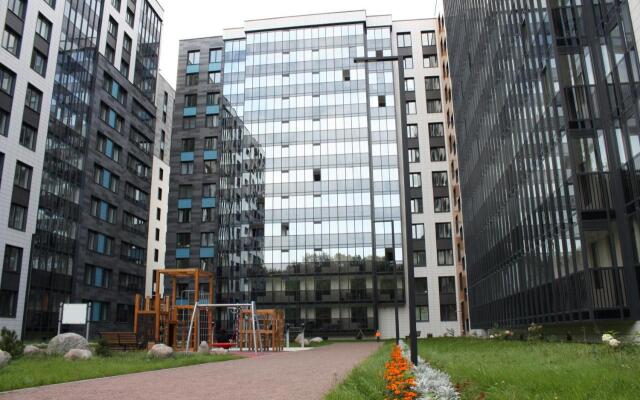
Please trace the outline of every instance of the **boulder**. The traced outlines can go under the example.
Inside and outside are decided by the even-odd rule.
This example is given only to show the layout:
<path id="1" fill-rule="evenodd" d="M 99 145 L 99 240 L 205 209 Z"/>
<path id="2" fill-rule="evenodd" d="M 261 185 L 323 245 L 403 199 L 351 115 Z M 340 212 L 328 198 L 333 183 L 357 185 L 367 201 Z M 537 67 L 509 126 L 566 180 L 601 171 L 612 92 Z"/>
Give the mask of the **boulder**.
<path id="1" fill-rule="evenodd" d="M 303 334 L 302 333 L 298 335 L 297 335 L 294 341 L 300 345 L 302 345 L 303 338 Z M 309 343 L 308 339 L 304 339 L 304 344 L 306 345 L 310 344 Z"/>
<path id="2" fill-rule="evenodd" d="M 39 347 L 32 345 L 26 345 L 23 351 L 24 356 L 25 355 L 34 355 L 42 353 L 42 351 Z"/>
<path id="3" fill-rule="evenodd" d="M 308 341 L 311 343 L 322 343 L 324 340 L 320 337 L 315 337 L 311 339 Z"/>
<path id="4" fill-rule="evenodd" d="M 212 348 L 209 352 L 209 354 L 214 355 L 224 355 L 228 353 L 229 351 L 228 349 L 220 348 Z"/>
<path id="5" fill-rule="evenodd" d="M 69 361 L 83 360 L 87 360 L 92 358 L 92 353 L 90 350 L 82 349 L 70 349 L 64 356 L 65 359 Z"/>
<path id="6" fill-rule="evenodd" d="M 11 355 L 7 352 L 0 350 L 0 368 L 2 368 L 7 365 L 8 365 L 11 360 Z"/>
<path id="7" fill-rule="evenodd" d="M 173 348 L 164 344 L 155 344 L 148 352 L 148 356 L 156 358 L 167 358 L 172 356 L 173 354 Z"/>
<path id="8" fill-rule="evenodd" d="M 56 336 L 52 338 L 47 347 L 47 352 L 50 354 L 59 355 L 63 355 L 67 354 L 70 350 L 74 349 L 89 350 L 89 344 L 87 340 L 83 337 L 77 334 L 73 333 L 65 333 Z"/>
<path id="9" fill-rule="evenodd" d="M 206 341 L 202 341 L 199 346 L 197 352 L 200 354 L 208 354 L 209 352 L 209 346 L 207 342 Z"/>

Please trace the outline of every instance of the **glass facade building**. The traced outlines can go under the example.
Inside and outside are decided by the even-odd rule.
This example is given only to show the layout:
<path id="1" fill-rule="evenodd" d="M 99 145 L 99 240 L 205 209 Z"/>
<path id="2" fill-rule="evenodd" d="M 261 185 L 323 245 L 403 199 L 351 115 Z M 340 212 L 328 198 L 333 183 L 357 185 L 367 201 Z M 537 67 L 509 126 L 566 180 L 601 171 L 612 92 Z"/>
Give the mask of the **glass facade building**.
<path id="1" fill-rule="evenodd" d="M 546 324 L 638 321 L 640 317 L 639 264 L 640 225 L 638 218 L 638 156 L 640 149 L 638 122 L 639 78 L 637 46 L 630 14 L 631 1 L 561 1 L 473 2 L 455 0 L 444 2 L 453 93 L 465 225 L 471 328 L 523 326 L 533 322 Z"/>
<path id="2" fill-rule="evenodd" d="M 381 328 L 383 336 L 394 336 L 393 305 L 397 299 L 402 317 L 401 332 L 407 332 L 406 251 L 410 228 L 405 228 L 402 142 L 396 66 L 391 62 L 355 63 L 353 58 L 395 54 L 396 27 L 390 16 L 368 17 L 363 11 L 246 21 L 245 27 L 225 30 L 223 36 L 180 41 L 172 159 L 172 183 L 181 192 L 170 194 L 167 267 L 200 267 L 217 272 L 217 301 L 224 303 L 255 301 L 259 307 L 284 309 L 287 323 L 298 327 L 304 323 L 308 332 L 324 335 L 370 333 Z M 429 250 L 429 265 L 421 264 L 423 270 L 433 269 L 431 301 L 423 300 L 422 308 L 429 304 L 441 314 L 440 303 L 447 305 L 445 325 L 439 317 L 423 320 L 423 333 L 445 334 L 446 327 L 457 328 L 455 271 L 451 256 L 436 268 L 438 246 L 452 252 L 451 238 L 436 242 L 436 223 L 425 213 L 429 235 L 416 236 L 424 255 Z M 216 171 L 211 175 L 200 175 L 207 168 L 206 149 L 201 150 L 208 137 L 216 138 Z M 218 190 L 212 215 L 204 210 L 206 193 L 198 187 L 216 183 Z M 437 191 L 447 200 L 435 222 L 450 222 L 449 189 L 445 181 Z M 410 28 L 418 39 L 421 29 L 435 31 L 436 21 L 421 20 Z M 429 109 L 422 89 L 419 104 L 412 97 L 414 107 L 423 115 Z M 420 120 L 420 133 L 426 139 L 429 124 Z M 434 120 L 442 121 L 442 109 L 431 114 Z M 415 46 L 416 59 L 422 58 L 423 48 Z M 431 95 L 440 98 L 439 86 L 432 88 Z M 440 70 L 435 65 L 428 73 L 437 76 Z M 430 187 L 431 179 L 424 178 L 424 190 Z M 419 278 L 425 284 L 423 298 L 427 297 L 426 278 Z M 446 290 L 438 292 L 440 277 Z M 442 172 L 446 174 L 446 164 L 440 160 Z M 204 256 L 203 246 L 213 246 Z M 219 313 L 219 319 L 225 320 L 227 313 Z M 190 153 L 188 161 L 179 152 Z M 418 135 L 418 120 L 414 124 Z"/>
<path id="3" fill-rule="evenodd" d="M 153 161 L 156 130 L 156 110 L 155 97 L 162 8 L 153 0 L 113 2 L 90 0 L 66 0 L 57 2 L 56 11 L 62 14 L 58 53 L 44 159 L 44 167 L 30 267 L 25 329 L 28 336 L 47 336 L 56 330 L 60 302 L 92 302 L 91 321 L 96 331 L 131 328 L 133 316 L 134 293 L 144 293 L 149 219 L 161 217 L 149 211 Z"/>

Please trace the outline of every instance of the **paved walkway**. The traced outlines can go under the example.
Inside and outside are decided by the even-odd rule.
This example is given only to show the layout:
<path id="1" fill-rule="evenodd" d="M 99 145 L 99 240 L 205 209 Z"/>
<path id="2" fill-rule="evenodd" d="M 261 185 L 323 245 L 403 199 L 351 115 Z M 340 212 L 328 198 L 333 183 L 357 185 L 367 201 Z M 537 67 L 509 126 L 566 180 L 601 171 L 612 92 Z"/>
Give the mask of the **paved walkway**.
<path id="1" fill-rule="evenodd" d="M 277 353 L 251 358 L 170 369 L 46 386 L 0 394 L 0 400 L 69 400 L 73 399 L 110 400 L 131 400 L 144 399 L 157 400 L 168 399 L 172 400 L 203 399 L 234 399 L 285 400 L 302 399 L 306 400 L 321 399 L 335 384 L 343 379 L 353 367 L 375 351 L 379 346 L 374 341 L 360 343 L 338 343 L 306 351 Z"/>

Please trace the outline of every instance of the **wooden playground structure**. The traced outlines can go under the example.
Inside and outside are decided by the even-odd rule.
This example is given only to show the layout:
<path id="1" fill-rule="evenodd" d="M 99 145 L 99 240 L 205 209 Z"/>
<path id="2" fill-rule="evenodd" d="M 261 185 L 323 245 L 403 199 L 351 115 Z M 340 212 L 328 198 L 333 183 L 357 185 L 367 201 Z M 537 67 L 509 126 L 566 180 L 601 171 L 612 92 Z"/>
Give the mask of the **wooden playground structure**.
<path id="1" fill-rule="evenodd" d="M 174 348 L 183 348 L 196 349 L 201 340 L 213 344 L 213 315 L 212 310 L 200 310 L 199 317 L 194 320 L 194 330 L 197 334 L 192 337 L 191 342 L 188 347 L 186 342 L 191 318 L 196 303 L 201 302 L 209 303 L 213 300 L 214 280 L 213 273 L 195 268 L 191 269 L 158 269 L 154 271 L 155 277 L 155 282 L 152 296 L 143 298 L 141 294 L 136 295 L 135 301 L 134 324 L 134 333 L 144 338 L 147 343 L 163 343 Z M 162 297 L 162 277 L 170 280 L 170 289 Z M 178 284 L 184 284 L 192 283 L 193 290 L 185 290 L 178 294 Z M 201 290 L 202 285 L 207 286 L 205 291 Z"/>
<path id="2" fill-rule="evenodd" d="M 149 346 L 158 343 L 163 343 L 176 349 L 183 349 L 187 351 L 195 351 L 202 340 L 214 347 L 231 347 L 231 343 L 215 343 L 213 308 L 228 308 L 237 320 L 232 322 L 235 326 L 235 335 L 231 342 L 237 346 L 240 351 L 282 351 L 284 346 L 285 319 L 283 310 L 271 309 L 256 310 L 255 302 L 242 304 L 214 304 L 214 277 L 213 273 L 194 268 L 188 269 L 158 269 L 154 271 L 155 281 L 152 296 L 144 297 L 137 293 L 135 299 L 134 334 Z M 165 291 L 163 296 L 163 283 L 161 277 L 170 282 L 164 282 Z M 192 289 L 180 291 L 180 287 L 192 287 Z"/>

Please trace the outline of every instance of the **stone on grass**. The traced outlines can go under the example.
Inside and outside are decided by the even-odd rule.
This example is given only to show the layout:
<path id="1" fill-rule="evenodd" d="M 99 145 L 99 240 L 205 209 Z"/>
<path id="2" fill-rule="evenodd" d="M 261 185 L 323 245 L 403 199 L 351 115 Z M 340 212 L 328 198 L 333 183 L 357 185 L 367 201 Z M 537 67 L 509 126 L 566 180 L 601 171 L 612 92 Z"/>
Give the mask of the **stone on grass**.
<path id="1" fill-rule="evenodd" d="M 32 345 L 26 345 L 23 351 L 24 356 L 25 355 L 34 355 L 42 353 L 42 351 L 39 347 Z"/>
<path id="2" fill-rule="evenodd" d="M 69 361 L 84 360 L 88 360 L 92 358 L 92 353 L 90 350 L 82 349 L 70 349 L 64 356 L 65 359 Z"/>
<path id="3" fill-rule="evenodd" d="M 173 354 L 173 348 L 164 344 L 155 344 L 148 352 L 148 356 L 156 358 L 167 358 L 172 356 Z"/>
<path id="4" fill-rule="evenodd" d="M 12 357 L 11 356 L 8 352 L 0 350 L 0 368 L 2 368 L 7 365 L 8 365 L 11 360 Z"/>
<path id="5" fill-rule="evenodd" d="M 75 333 L 64 333 L 58 335 L 51 339 L 47 347 L 47 351 L 49 354 L 60 355 L 65 355 L 69 350 L 76 349 L 89 350 L 89 344 L 87 340 L 83 337 Z"/>
<path id="6" fill-rule="evenodd" d="M 294 341 L 300 345 L 302 345 L 303 335 L 301 334 L 299 334 L 295 339 Z M 305 338 L 304 341 L 304 345 L 307 346 L 310 344 L 309 340 Z"/>
<path id="7" fill-rule="evenodd" d="M 208 354 L 209 352 L 209 346 L 207 342 L 206 341 L 202 341 L 199 346 L 197 352 L 200 354 Z"/>
<path id="8" fill-rule="evenodd" d="M 315 337 L 311 339 L 308 341 L 311 343 L 322 343 L 324 340 L 320 337 Z"/>
<path id="9" fill-rule="evenodd" d="M 214 355 L 224 355 L 228 353 L 229 351 L 228 349 L 222 348 L 212 348 L 209 352 L 209 354 Z"/>

